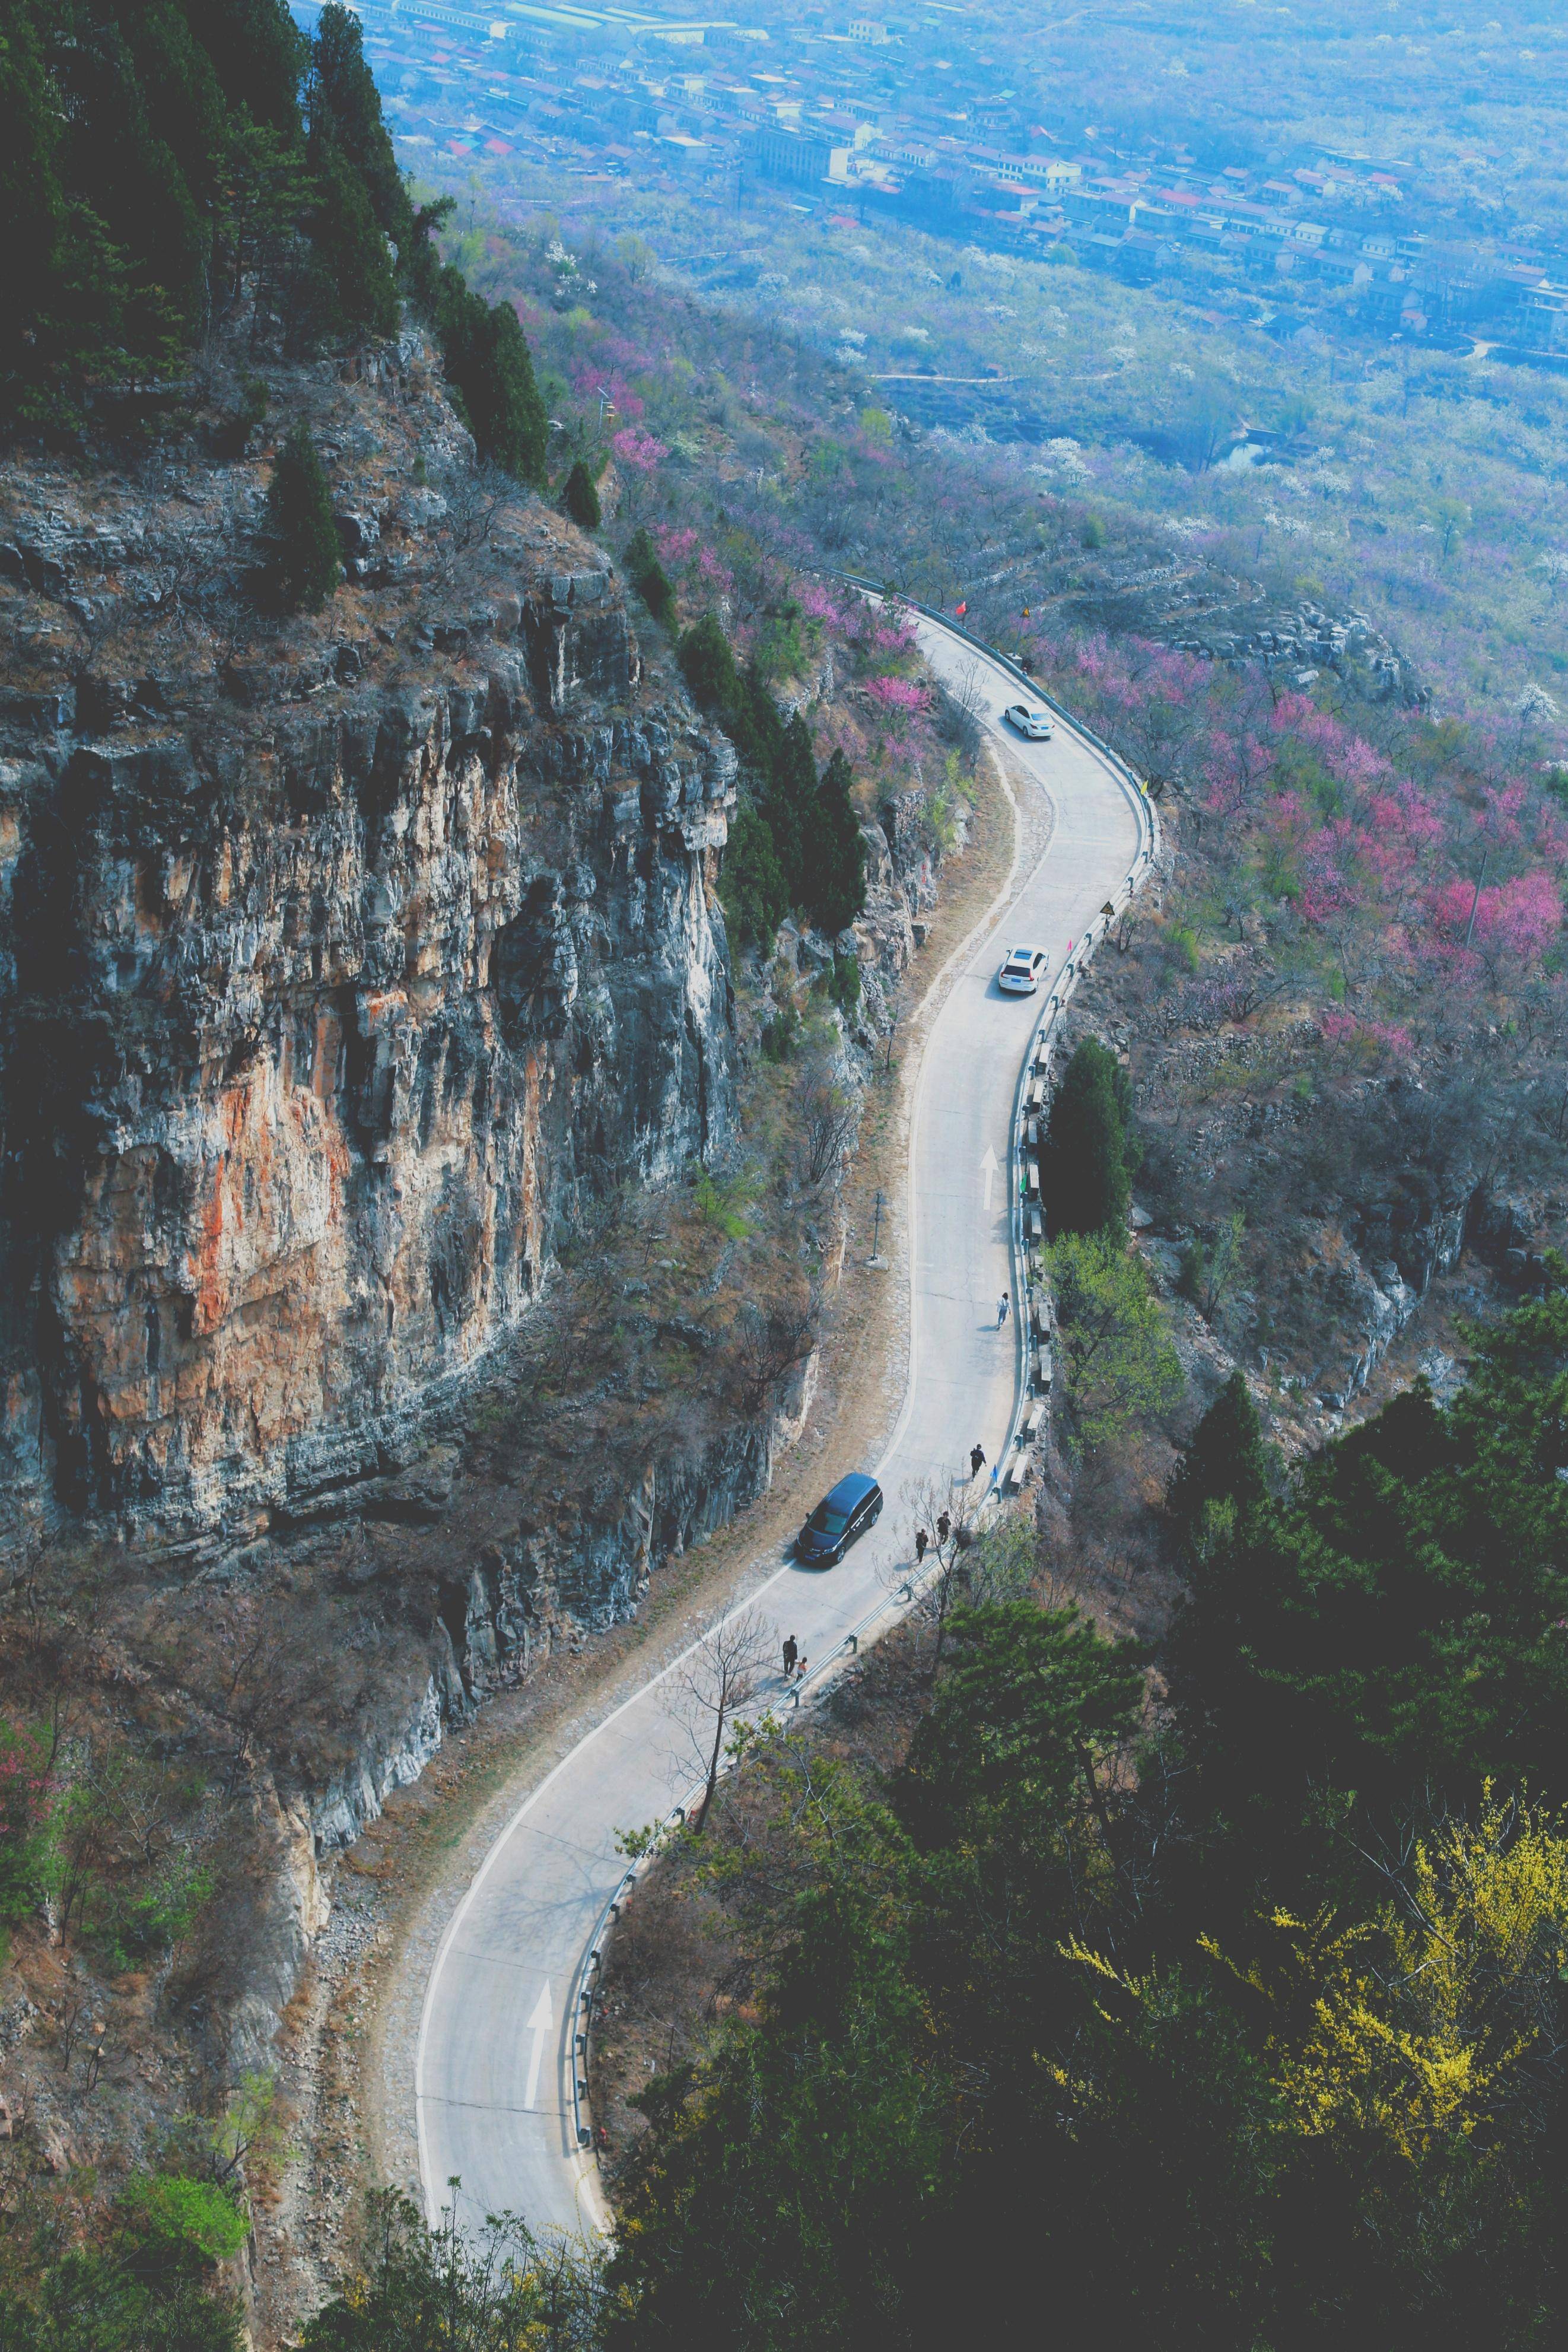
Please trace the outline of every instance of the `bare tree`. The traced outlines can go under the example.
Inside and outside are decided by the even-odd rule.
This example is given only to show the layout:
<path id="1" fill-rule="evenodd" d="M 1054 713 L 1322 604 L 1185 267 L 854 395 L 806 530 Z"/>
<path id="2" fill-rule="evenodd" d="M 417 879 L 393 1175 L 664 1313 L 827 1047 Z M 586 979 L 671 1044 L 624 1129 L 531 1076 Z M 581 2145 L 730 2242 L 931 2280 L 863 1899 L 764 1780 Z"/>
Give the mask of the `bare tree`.
<path id="1" fill-rule="evenodd" d="M 967 1556 L 975 1540 L 977 1522 L 985 1489 L 978 1485 L 936 1472 L 907 1484 L 902 1500 L 911 1521 L 912 1550 L 917 1554 L 916 1574 L 929 1575 L 936 1608 L 936 1638 L 931 1671 L 933 1681 L 941 1667 L 947 1618 L 966 1580 Z M 902 1586 L 910 1577 L 908 1562 L 884 1572 L 887 1582 Z M 918 1531 L 924 1530 L 928 1539 L 921 1559 Z"/>
<path id="2" fill-rule="evenodd" d="M 812 1299 L 787 1301 L 765 1307 L 748 1304 L 737 1318 L 729 1356 L 737 1378 L 742 1409 L 748 1416 L 755 1416 L 774 1401 L 780 1382 L 810 1356 L 816 1343 L 817 1320 Z"/>
<path id="3" fill-rule="evenodd" d="M 692 1754 L 704 1776 L 704 1791 L 692 1828 L 698 1834 L 705 1827 L 725 1750 L 727 1734 L 733 1734 L 737 1717 L 755 1701 L 776 1649 L 773 1630 L 756 1609 L 747 1608 L 719 1622 L 680 1666 L 675 1675 L 677 1717 L 686 1735 Z"/>
<path id="4" fill-rule="evenodd" d="M 821 1071 L 809 1076 L 800 1095 L 800 1139 L 798 1164 L 804 1187 L 814 1192 L 829 1179 L 841 1173 L 846 1158 L 852 1150 L 859 1129 L 856 1103 Z"/>
<path id="5" fill-rule="evenodd" d="M 977 759 L 984 737 L 987 711 L 987 702 L 978 659 L 971 659 L 954 682 L 939 681 L 941 732 L 958 751 L 966 765 L 972 768 Z"/>
<path id="6" fill-rule="evenodd" d="M 492 463 L 483 461 L 459 471 L 444 486 L 446 504 L 444 530 L 453 562 L 457 556 L 489 545 L 498 519 L 517 495 L 517 486 L 511 477 Z"/>

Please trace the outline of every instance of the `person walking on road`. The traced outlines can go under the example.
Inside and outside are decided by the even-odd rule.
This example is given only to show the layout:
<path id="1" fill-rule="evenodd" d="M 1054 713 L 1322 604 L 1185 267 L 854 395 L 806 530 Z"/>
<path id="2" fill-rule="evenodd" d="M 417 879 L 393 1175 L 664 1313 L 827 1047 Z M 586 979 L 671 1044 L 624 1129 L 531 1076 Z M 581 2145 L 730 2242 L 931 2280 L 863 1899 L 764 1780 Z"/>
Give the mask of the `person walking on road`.
<path id="1" fill-rule="evenodd" d="M 1005 1289 L 999 1297 L 997 1313 L 997 1327 L 999 1330 L 1007 1322 L 1009 1311 L 1010 1300 L 1009 1292 Z"/>
<path id="2" fill-rule="evenodd" d="M 938 1517 L 936 1524 L 936 1531 L 938 1547 L 945 1546 L 949 1538 L 951 1523 L 949 1515 L 945 1509 Z"/>
<path id="3" fill-rule="evenodd" d="M 804 1654 L 800 1654 L 796 1669 L 797 1681 L 803 1684 L 807 1675 L 808 1662 Z"/>
<path id="4" fill-rule="evenodd" d="M 971 1478 L 977 1477 L 986 1463 L 987 1457 L 982 1444 L 977 1441 L 971 1450 L 970 1460 Z"/>
<path id="5" fill-rule="evenodd" d="M 785 1680 L 789 1680 L 794 1669 L 799 1654 L 797 1639 L 792 1634 L 785 1639 L 782 1647 L 782 1654 Z"/>
<path id="6" fill-rule="evenodd" d="M 929 1540 L 928 1533 L 923 1526 L 915 1530 L 915 1542 L 917 1566 L 923 1563 L 924 1558 Z"/>

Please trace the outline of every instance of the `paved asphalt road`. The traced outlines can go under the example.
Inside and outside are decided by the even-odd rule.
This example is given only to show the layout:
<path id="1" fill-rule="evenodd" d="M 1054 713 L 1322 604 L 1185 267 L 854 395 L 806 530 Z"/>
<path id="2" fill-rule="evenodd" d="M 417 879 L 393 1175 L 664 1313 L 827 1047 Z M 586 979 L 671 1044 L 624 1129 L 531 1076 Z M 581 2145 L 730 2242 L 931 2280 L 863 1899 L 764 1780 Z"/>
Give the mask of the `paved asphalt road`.
<path id="1" fill-rule="evenodd" d="M 1017 1081 L 1040 1000 L 1002 996 L 995 972 L 1009 946 L 1024 940 L 1048 949 L 1052 973 L 1106 899 L 1118 897 L 1139 848 L 1138 824 L 1126 790 L 1096 750 L 1061 724 L 1051 743 L 1028 745 L 1000 728 L 999 710 L 1019 695 L 1016 684 L 936 624 L 920 623 L 923 651 L 948 682 L 971 681 L 1019 768 L 1051 796 L 1057 820 L 1047 851 L 1034 872 L 1015 875 L 1009 908 L 963 951 L 960 974 L 929 1034 L 917 1087 L 910 1165 L 914 1246 L 911 1377 L 888 1453 L 871 1468 L 889 1498 L 881 1521 L 836 1569 L 810 1573 L 780 1558 L 754 1603 L 782 1636 L 793 1632 L 808 1660 L 821 1660 L 884 1595 L 889 1567 L 912 1558 L 911 1488 L 933 1476 L 967 1480 L 968 1448 L 977 1438 L 995 1461 L 1008 1433 L 1019 1371 L 1016 1327 L 996 1329 L 998 1295 L 1009 1286 L 1008 1144 Z M 625 1866 L 614 1850 L 615 1832 L 664 1815 L 695 1780 L 670 1669 L 599 1725 L 529 1795 L 472 1881 L 439 1948 L 426 1991 L 415 2073 L 420 2160 L 432 2220 L 449 2200 L 448 2179 L 461 2176 L 460 2215 L 471 2221 L 501 2208 L 520 2212 L 536 2230 L 589 2231 L 605 2221 L 595 2171 L 573 2146 L 570 2074 L 573 1990 L 587 1944 Z"/>

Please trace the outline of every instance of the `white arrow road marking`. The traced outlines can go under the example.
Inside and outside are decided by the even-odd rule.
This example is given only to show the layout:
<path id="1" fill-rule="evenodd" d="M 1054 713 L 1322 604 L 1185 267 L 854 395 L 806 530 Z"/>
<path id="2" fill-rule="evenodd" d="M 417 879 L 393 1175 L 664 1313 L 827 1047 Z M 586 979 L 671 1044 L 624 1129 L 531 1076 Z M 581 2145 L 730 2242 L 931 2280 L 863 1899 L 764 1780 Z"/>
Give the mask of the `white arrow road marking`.
<path id="1" fill-rule="evenodd" d="M 553 2031 L 554 2021 L 549 1984 L 547 1979 L 527 2026 L 534 2037 L 530 2056 L 524 2106 L 532 2110 L 536 2105 L 543 2055 L 547 2039 Z"/>
<path id="2" fill-rule="evenodd" d="M 984 1206 L 988 1211 L 991 1208 L 994 1179 L 998 1170 L 998 1163 L 993 1148 L 988 1146 L 987 1152 L 979 1164 L 985 1179 L 985 1191 Z"/>

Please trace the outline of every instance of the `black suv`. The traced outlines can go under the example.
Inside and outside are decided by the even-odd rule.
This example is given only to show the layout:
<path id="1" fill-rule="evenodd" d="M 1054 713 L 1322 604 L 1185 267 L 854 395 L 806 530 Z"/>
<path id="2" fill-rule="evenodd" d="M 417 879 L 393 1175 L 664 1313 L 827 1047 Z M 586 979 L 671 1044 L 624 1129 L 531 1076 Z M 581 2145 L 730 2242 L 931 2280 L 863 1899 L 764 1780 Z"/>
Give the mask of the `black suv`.
<path id="1" fill-rule="evenodd" d="M 880 1488 L 873 1478 L 859 1473 L 845 1475 L 819 1505 L 800 1531 L 796 1549 L 799 1560 L 807 1565 L 825 1567 L 834 1565 L 850 1547 L 880 1516 L 884 1501 Z"/>

